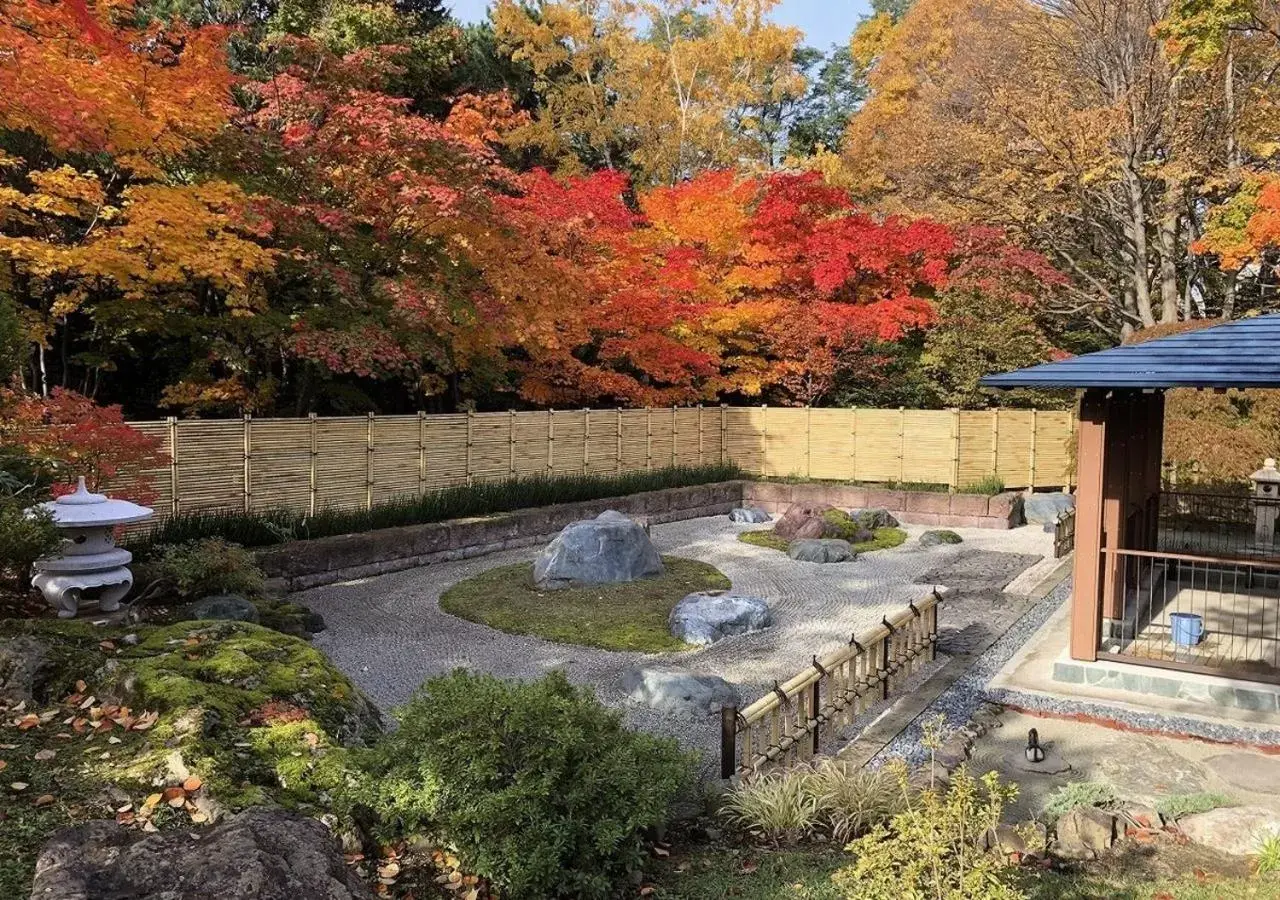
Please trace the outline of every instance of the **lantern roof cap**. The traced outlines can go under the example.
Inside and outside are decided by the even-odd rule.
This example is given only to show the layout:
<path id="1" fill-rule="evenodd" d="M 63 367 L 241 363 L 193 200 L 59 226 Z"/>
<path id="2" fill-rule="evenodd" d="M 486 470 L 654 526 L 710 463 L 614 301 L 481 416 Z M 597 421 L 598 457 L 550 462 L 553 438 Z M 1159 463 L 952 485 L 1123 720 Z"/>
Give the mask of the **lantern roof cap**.
<path id="1" fill-rule="evenodd" d="M 89 492 L 84 476 L 80 476 L 75 490 L 56 499 L 39 505 L 50 513 L 56 526 L 68 528 L 102 527 L 143 521 L 152 517 L 153 509 L 126 500 L 110 498 L 103 494 Z"/>
<path id="2" fill-rule="evenodd" d="M 1250 480 L 1256 483 L 1262 482 L 1275 483 L 1280 483 L 1280 469 L 1277 469 L 1276 459 L 1272 458 L 1267 458 L 1264 462 L 1263 467 L 1250 475 Z"/>

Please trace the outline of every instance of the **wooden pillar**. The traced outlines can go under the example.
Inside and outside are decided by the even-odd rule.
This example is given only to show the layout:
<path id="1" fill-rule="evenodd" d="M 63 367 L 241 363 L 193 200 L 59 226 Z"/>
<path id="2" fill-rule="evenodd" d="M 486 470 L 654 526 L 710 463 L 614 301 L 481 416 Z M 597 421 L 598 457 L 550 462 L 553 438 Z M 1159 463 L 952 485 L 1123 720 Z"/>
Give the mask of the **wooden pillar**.
<path id="1" fill-rule="evenodd" d="M 1081 402 L 1077 460 L 1078 478 L 1073 589 L 1071 620 L 1070 656 L 1074 659 L 1091 661 L 1096 659 L 1101 617 L 1100 597 L 1103 547 L 1102 515 L 1108 403 L 1107 393 L 1099 388 L 1085 391 Z"/>

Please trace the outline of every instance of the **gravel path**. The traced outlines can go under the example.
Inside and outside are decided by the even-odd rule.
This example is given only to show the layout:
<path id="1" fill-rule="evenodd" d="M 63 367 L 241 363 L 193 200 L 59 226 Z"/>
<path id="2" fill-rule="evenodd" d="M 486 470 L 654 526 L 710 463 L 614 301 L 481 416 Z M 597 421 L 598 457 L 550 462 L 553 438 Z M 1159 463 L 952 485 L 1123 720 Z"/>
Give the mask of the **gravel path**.
<path id="1" fill-rule="evenodd" d="M 763 597 L 771 603 L 776 625 L 761 633 L 728 638 L 709 648 L 677 654 L 646 655 L 551 643 L 534 637 L 507 634 L 445 614 L 438 606 L 439 595 L 450 585 L 496 566 L 534 558 L 535 549 L 511 551 L 313 589 L 296 597 L 323 615 L 328 626 L 315 643 L 384 709 L 403 703 L 424 680 L 461 666 L 507 678 L 535 678 L 554 668 L 561 668 L 573 682 L 591 685 L 604 703 L 624 708 L 630 725 L 677 736 L 686 746 L 712 749 L 718 732 L 709 718 L 681 719 L 628 703 L 620 688 L 621 673 L 638 665 L 662 665 L 718 675 L 739 685 L 745 700 L 757 698 L 774 679 L 785 680 L 821 654 L 926 593 L 933 575 L 951 575 L 964 582 L 961 589 L 989 596 L 1050 550 L 1052 537 L 1032 527 L 1008 531 L 958 529 L 966 543 L 922 550 L 914 541 L 925 528 L 905 526 L 912 539 L 900 547 L 868 554 L 849 564 L 825 565 L 797 563 L 778 552 L 736 541 L 737 532 L 751 529 L 717 517 L 653 526 L 652 537 L 660 552 L 711 562 L 729 577 L 736 592 Z M 952 630 L 983 620 L 982 604 L 965 603 L 963 595 L 944 610 L 943 625 Z"/>

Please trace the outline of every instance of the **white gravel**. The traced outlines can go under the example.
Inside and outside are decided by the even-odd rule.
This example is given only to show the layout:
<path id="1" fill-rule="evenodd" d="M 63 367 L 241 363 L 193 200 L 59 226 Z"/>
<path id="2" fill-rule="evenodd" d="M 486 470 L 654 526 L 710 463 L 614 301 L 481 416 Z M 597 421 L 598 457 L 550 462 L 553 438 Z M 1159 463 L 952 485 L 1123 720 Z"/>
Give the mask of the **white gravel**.
<path id="1" fill-rule="evenodd" d="M 534 558 L 532 547 L 317 588 L 294 597 L 323 615 L 328 627 L 314 642 L 384 709 L 403 703 L 424 680 L 460 666 L 506 678 L 535 678 L 552 669 L 562 668 L 572 681 L 590 685 L 604 703 L 623 708 L 631 725 L 675 736 L 688 747 L 712 750 L 719 738 L 715 717 L 683 718 L 629 704 L 618 684 L 625 669 L 656 664 L 718 675 L 738 685 L 746 703 L 758 697 L 775 680 L 785 680 L 823 653 L 929 591 L 919 580 L 934 569 L 958 564 L 971 585 L 997 591 L 1032 560 L 974 551 L 999 551 L 1041 557 L 1051 550 L 1052 537 L 1033 527 L 1004 531 L 957 529 L 965 544 L 922 549 L 914 542 L 925 527 L 904 526 L 911 539 L 901 547 L 867 554 L 850 563 L 824 565 L 794 562 L 778 551 L 754 547 L 736 540 L 737 532 L 770 526 L 735 525 L 722 516 L 653 526 L 652 538 L 662 553 L 698 559 L 713 564 L 732 580 L 733 590 L 769 601 L 776 625 L 762 633 L 730 637 L 709 648 L 674 654 L 646 655 L 551 643 L 534 637 L 508 634 L 451 616 L 439 609 L 438 598 L 448 586 L 496 566 Z M 963 613 L 968 622 L 950 622 L 944 609 L 943 626 L 960 627 L 981 617 L 981 609 Z"/>

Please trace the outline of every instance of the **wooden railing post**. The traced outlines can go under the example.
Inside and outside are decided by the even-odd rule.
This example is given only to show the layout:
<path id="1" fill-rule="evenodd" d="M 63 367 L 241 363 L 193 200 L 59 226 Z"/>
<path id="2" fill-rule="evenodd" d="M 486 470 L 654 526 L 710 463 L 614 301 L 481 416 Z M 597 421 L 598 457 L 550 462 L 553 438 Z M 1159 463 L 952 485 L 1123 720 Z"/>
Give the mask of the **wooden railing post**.
<path id="1" fill-rule="evenodd" d="M 737 742 L 736 738 L 737 730 L 738 709 L 736 705 L 722 706 L 721 717 L 721 756 L 720 777 L 726 780 L 735 774 L 737 767 Z"/>
<path id="2" fill-rule="evenodd" d="M 813 722 L 811 738 L 812 742 L 811 746 L 812 754 L 816 756 L 820 752 L 821 746 L 820 722 L 821 708 L 821 678 L 812 683 L 809 707 L 809 715 Z"/>

